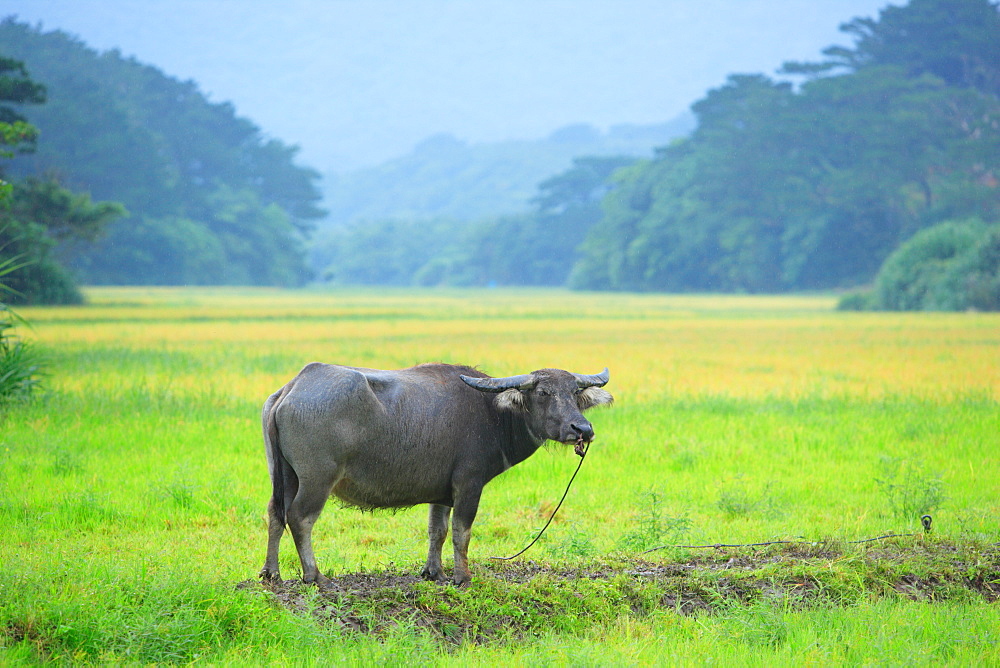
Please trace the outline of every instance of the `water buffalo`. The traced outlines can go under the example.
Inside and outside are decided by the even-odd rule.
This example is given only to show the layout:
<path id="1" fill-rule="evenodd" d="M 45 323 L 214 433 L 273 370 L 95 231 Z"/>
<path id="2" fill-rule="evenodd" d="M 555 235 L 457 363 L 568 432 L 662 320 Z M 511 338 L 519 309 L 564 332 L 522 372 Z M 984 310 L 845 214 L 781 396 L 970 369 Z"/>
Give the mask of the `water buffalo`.
<path id="1" fill-rule="evenodd" d="M 488 481 L 531 455 L 547 440 L 580 445 L 592 441 L 595 430 L 581 412 L 614 400 L 602 387 L 609 381 L 608 369 L 597 375 L 583 375 L 550 368 L 508 378 L 491 378 L 473 368 L 446 364 L 427 364 L 401 370 L 390 371 L 312 363 L 266 401 L 263 408 L 263 432 L 272 488 L 270 501 L 267 558 L 260 577 L 279 580 L 278 547 L 286 524 L 290 529 L 301 561 L 303 581 L 328 587 L 330 580 L 317 569 L 311 538 L 312 528 L 331 494 L 345 504 L 363 509 L 400 508 L 429 503 L 429 553 L 421 575 L 427 579 L 444 580 L 441 555 L 453 507 L 454 583 L 462 586 L 472 581 L 467 558 L 468 546 L 483 487 Z"/>

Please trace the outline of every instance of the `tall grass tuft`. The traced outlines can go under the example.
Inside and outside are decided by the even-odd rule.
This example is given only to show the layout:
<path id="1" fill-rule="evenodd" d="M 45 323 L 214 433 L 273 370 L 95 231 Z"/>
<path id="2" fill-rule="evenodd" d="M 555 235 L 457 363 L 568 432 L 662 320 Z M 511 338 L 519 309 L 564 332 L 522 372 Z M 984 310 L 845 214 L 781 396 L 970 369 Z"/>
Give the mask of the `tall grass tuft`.
<path id="1" fill-rule="evenodd" d="M 0 406 L 14 400 L 28 397 L 38 385 L 42 368 L 42 356 L 34 346 L 20 338 L 14 331 L 17 321 L 24 321 L 5 304 L 0 303 Z"/>
<path id="2" fill-rule="evenodd" d="M 7 404 L 11 399 L 27 397 L 37 384 L 41 368 L 41 356 L 36 349 L 14 333 L 16 324 L 26 324 L 24 320 L 7 305 L 6 301 L 0 301 L 0 405 Z M 29 264 L 21 255 L 0 260 L 0 279 Z M 0 298 L 5 299 L 10 296 L 20 296 L 18 292 L 5 283 L 0 282 Z"/>
<path id="3" fill-rule="evenodd" d="M 16 313 L 4 302 L 0 302 L 0 406 L 14 399 L 28 396 L 38 383 L 42 359 L 35 347 L 23 340 L 13 332 L 18 323 L 25 324 L 24 319 Z M 26 263 L 18 256 L 0 261 L 0 278 L 23 267 Z M 12 295 L 17 296 L 19 292 L 0 282 L 0 298 Z"/>

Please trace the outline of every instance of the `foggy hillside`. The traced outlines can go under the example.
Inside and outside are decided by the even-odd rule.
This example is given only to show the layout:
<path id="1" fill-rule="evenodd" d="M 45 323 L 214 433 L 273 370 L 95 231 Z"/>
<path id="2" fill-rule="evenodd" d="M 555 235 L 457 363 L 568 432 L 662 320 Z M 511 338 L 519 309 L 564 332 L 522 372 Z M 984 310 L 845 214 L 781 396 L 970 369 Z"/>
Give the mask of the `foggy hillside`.
<path id="1" fill-rule="evenodd" d="M 468 144 L 447 133 L 433 136 L 420 143 L 408 154 L 378 166 L 327 178 L 326 183 L 326 207 L 329 212 L 327 224 L 332 226 L 362 220 L 444 218 L 472 220 L 525 211 L 538 193 L 538 183 L 569 168 L 574 158 L 582 156 L 612 156 L 651 157 L 654 149 L 690 132 L 694 126 L 694 116 L 685 113 L 671 122 L 654 125 L 618 125 L 603 133 L 589 125 L 579 124 L 561 128 L 542 140 Z"/>

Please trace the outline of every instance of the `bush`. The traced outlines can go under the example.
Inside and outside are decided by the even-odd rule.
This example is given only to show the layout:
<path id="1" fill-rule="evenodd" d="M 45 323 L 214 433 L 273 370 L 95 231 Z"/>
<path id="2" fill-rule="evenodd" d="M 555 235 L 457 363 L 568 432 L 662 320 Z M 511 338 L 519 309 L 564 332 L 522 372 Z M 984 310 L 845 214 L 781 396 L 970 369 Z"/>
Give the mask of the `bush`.
<path id="1" fill-rule="evenodd" d="M 874 301 L 872 291 L 858 291 L 843 295 L 838 302 L 837 309 L 842 310 L 858 311 L 871 310 L 874 308 Z"/>
<path id="2" fill-rule="evenodd" d="M 13 305 L 72 305 L 84 303 L 84 297 L 70 274 L 64 267 L 48 257 L 42 257 L 31 265 L 23 268 L 4 279 L 6 285 L 16 290 L 18 294 L 7 296 L 8 302 Z"/>
<path id="3" fill-rule="evenodd" d="M 845 296 L 837 307 L 843 310 L 1000 310 L 1000 225 L 989 226 L 977 219 L 963 221 L 948 221 L 919 232 L 903 244 L 886 259 L 877 276 L 871 293 L 856 293 Z"/>
<path id="4" fill-rule="evenodd" d="M 7 220 L 0 229 L 0 257 L 7 259 L 2 277 L 4 289 L 3 300 L 5 304 L 27 305 L 42 304 L 78 304 L 83 302 L 83 296 L 69 272 L 53 258 L 52 251 L 57 242 L 47 235 L 43 226 L 35 223 L 23 223 L 17 220 Z"/>

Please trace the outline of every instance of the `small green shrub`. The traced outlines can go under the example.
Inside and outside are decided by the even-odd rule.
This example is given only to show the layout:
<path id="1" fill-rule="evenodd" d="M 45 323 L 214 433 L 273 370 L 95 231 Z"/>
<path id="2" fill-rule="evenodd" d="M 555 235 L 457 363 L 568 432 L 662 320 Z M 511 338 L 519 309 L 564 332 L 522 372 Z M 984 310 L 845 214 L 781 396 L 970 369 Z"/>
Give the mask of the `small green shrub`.
<path id="1" fill-rule="evenodd" d="M 789 638 L 789 630 L 787 602 L 761 598 L 747 606 L 740 602 L 728 599 L 721 605 L 720 615 L 722 623 L 734 639 L 752 647 L 778 648 L 786 644 Z"/>
<path id="2" fill-rule="evenodd" d="M 981 311 L 1000 311 L 1000 226 L 995 226 L 989 230 L 987 234 L 979 240 L 964 269 L 965 284 L 968 306 Z"/>
<path id="3" fill-rule="evenodd" d="M 598 551 L 589 533 L 578 524 L 574 522 L 568 527 L 563 529 L 561 533 L 563 537 L 548 548 L 548 552 L 554 556 L 568 558 L 593 557 Z"/>
<path id="4" fill-rule="evenodd" d="M 907 460 L 888 457 L 883 457 L 880 463 L 881 473 L 876 482 L 885 497 L 891 514 L 900 517 L 917 517 L 938 509 L 945 502 L 944 485 L 941 475 L 930 475 L 919 465 Z"/>
<path id="5" fill-rule="evenodd" d="M 661 508 L 662 494 L 651 489 L 638 494 L 638 505 L 640 509 L 634 517 L 637 527 L 623 535 L 618 545 L 623 549 L 630 551 L 641 551 L 661 546 L 667 543 L 678 543 L 691 528 L 691 520 L 685 517 L 671 517 L 663 515 Z"/>

